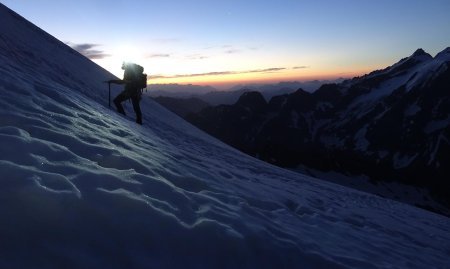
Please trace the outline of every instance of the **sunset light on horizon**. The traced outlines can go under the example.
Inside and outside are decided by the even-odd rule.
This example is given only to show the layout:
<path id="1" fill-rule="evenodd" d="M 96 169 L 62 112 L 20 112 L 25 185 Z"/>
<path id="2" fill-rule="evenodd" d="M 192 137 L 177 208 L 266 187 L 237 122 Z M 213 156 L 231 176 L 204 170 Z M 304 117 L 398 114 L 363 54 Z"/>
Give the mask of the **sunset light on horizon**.
<path id="1" fill-rule="evenodd" d="M 173 83 L 207 85 L 222 88 L 245 83 L 273 83 L 284 81 L 324 80 L 359 76 L 377 69 L 384 68 L 410 55 L 418 48 L 422 48 L 433 56 L 450 45 L 450 1 L 438 0 L 358 1 L 354 0 L 334 1 L 329 0 L 309 1 L 296 0 L 238 1 L 208 1 L 204 0 L 184 1 L 98 1 L 49 1 L 1 0 L 2 3 L 41 28 L 78 51 L 118 77 L 122 77 L 121 62 L 126 61 L 135 62 L 143 66 L 151 84 Z"/>

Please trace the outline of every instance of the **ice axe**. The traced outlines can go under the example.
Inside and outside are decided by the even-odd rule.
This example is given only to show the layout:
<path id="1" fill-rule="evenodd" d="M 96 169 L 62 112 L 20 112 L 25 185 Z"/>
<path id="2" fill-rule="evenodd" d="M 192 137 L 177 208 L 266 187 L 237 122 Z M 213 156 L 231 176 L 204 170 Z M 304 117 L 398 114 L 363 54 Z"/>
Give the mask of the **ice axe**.
<path id="1" fill-rule="evenodd" d="M 108 81 L 108 91 L 109 89 L 108 94 L 108 105 L 110 109 L 110 105 L 111 93 L 111 83 L 112 82 Z"/>
<path id="2" fill-rule="evenodd" d="M 118 84 L 124 84 L 124 81 L 119 79 L 115 80 L 111 80 L 105 81 L 103 82 L 108 83 L 108 104 L 109 108 L 111 107 L 110 103 L 111 97 L 111 83 Z"/>
<path id="3" fill-rule="evenodd" d="M 108 83 L 108 105 L 109 109 L 111 107 L 110 103 L 111 95 L 111 82 L 113 81 L 109 80 L 107 81 L 103 81 L 104 83 Z"/>

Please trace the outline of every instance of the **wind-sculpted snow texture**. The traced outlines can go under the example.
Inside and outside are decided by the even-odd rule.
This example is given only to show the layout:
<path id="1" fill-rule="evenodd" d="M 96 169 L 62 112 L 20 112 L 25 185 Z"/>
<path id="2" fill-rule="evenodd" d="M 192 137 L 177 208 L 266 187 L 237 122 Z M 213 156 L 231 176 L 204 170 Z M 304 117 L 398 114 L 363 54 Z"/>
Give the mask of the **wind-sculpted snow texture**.
<path id="1" fill-rule="evenodd" d="M 448 268 L 450 261 L 450 219 L 423 210 L 282 170 L 246 156 L 199 131 L 146 97 L 142 102 L 144 126 L 135 125 L 129 103 L 127 109 L 129 117 L 123 117 L 107 108 L 107 87 L 102 81 L 112 78 L 110 74 L 0 5 L 0 268 Z M 115 95 L 120 88 L 113 88 Z"/>

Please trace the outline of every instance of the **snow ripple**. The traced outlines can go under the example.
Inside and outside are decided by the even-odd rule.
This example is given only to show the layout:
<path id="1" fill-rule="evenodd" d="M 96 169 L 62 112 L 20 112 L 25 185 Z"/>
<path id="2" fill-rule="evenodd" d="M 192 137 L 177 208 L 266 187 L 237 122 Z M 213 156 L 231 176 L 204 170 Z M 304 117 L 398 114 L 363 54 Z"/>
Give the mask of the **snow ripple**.
<path id="1" fill-rule="evenodd" d="M 142 101 L 144 126 L 137 126 L 131 118 L 117 114 L 106 107 L 107 90 L 101 82 L 111 78 L 109 74 L 64 45 L 0 6 L 0 73 L 0 239 L 0 268 L 403 268 L 446 268 L 450 262 L 450 220 L 423 210 L 277 168 L 244 155 L 201 132 L 146 97 Z M 35 46 L 31 52 L 27 47 L 30 38 Z M 134 115 L 130 105 L 126 104 L 127 115 Z M 121 89 L 113 87 L 113 96 Z"/>

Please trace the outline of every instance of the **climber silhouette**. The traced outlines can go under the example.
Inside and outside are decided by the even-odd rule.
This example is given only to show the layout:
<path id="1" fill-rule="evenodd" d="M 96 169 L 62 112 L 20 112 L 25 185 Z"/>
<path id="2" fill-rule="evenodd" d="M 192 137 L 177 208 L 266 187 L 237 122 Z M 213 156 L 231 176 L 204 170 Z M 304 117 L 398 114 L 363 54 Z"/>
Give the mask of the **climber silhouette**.
<path id="1" fill-rule="evenodd" d="M 146 74 L 143 74 L 143 67 L 139 65 L 132 63 L 125 63 L 125 61 L 122 65 L 122 69 L 124 70 L 124 76 L 122 80 L 109 80 L 108 83 L 119 84 L 125 84 L 124 89 L 121 93 L 116 96 L 113 101 L 116 107 L 118 112 L 125 115 L 125 111 L 121 103 L 129 99 L 131 99 L 134 111 L 136 115 L 136 122 L 142 126 L 142 115 L 140 107 L 140 102 L 142 93 L 141 89 L 146 87 L 146 78 Z M 145 83 L 145 85 L 143 88 L 143 83 Z"/>

